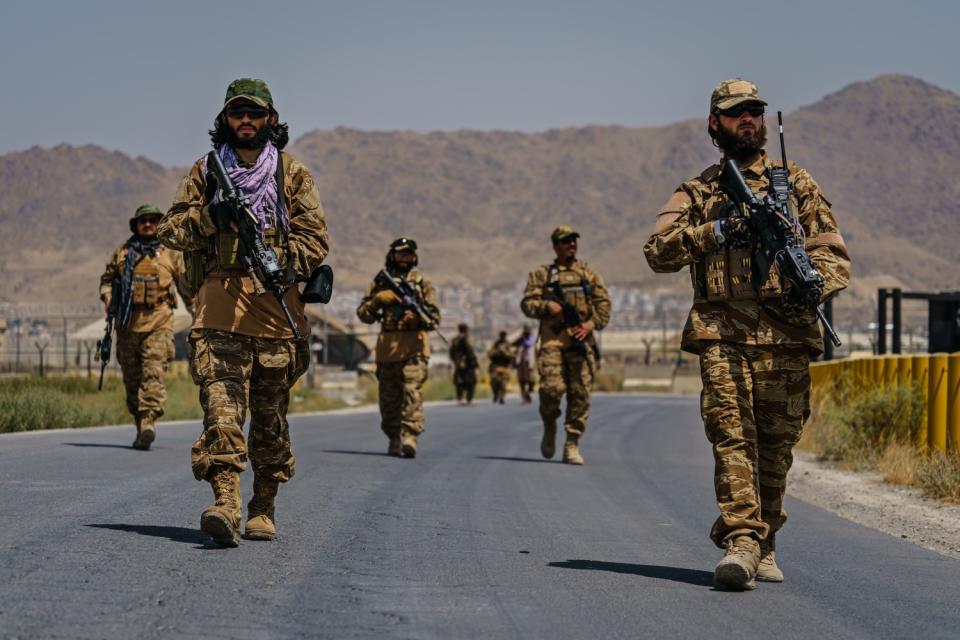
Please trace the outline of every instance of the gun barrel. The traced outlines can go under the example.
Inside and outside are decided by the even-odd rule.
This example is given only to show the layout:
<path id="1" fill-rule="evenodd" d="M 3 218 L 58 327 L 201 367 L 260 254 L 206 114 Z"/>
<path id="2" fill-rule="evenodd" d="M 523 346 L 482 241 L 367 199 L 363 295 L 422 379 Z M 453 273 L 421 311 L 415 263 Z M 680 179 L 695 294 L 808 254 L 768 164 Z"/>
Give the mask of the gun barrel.
<path id="1" fill-rule="evenodd" d="M 752 207 L 759 206 L 759 200 L 747 183 L 743 175 L 736 164 L 732 159 L 727 159 L 723 167 L 723 173 L 727 176 L 728 184 L 735 192 L 733 195 L 746 204 Z"/>
<path id="2" fill-rule="evenodd" d="M 835 347 L 841 347 L 842 343 L 839 337 L 825 316 L 821 307 L 817 307 L 817 315 L 819 320 L 822 324 L 827 335 Z"/>

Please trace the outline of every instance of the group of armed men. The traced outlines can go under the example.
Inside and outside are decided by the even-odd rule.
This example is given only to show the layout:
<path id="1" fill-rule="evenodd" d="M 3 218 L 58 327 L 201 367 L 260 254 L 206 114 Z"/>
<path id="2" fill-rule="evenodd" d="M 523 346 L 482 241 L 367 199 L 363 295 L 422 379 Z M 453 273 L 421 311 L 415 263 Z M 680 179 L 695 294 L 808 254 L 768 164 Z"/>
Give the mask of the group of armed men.
<path id="1" fill-rule="evenodd" d="M 148 204 L 138 208 L 129 222 L 132 235 L 113 255 L 101 280 L 101 298 L 117 324 L 117 350 L 129 410 L 136 424 L 135 448 L 149 449 L 164 408 L 164 372 L 174 356 L 172 322 L 177 290 L 192 314 L 189 367 L 203 411 L 203 430 L 190 449 L 194 477 L 213 486 L 214 502 L 202 512 L 200 526 L 218 545 L 236 546 L 241 538 L 272 541 L 277 533 L 276 498 L 280 485 L 292 479 L 296 469 L 287 419 L 290 389 L 307 368 L 309 326 L 300 289 L 309 284 L 330 250 L 326 221 L 316 184 L 306 167 L 283 150 L 290 138 L 265 81 L 243 77 L 230 84 L 210 134 L 214 151 L 195 162 L 166 213 Z M 783 581 L 775 556 L 775 536 L 788 518 L 782 504 L 793 451 L 809 413 L 809 361 L 822 351 L 823 337 L 816 306 L 847 286 L 851 262 L 828 201 L 806 169 L 767 158 L 764 102 L 753 83 L 737 78 L 721 82 L 711 94 L 707 130 L 723 159 L 678 187 L 658 214 L 643 253 L 655 272 L 673 272 L 689 267 L 694 296 L 680 345 L 699 357 L 702 377 L 701 414 L 715 460 L 715 492 L 720 513 L 709 536 L 725 553 L 715 569 L 716 583 L 731 589 L 753 589 L 756 581 Z M 561 225 L 550 236 L 555 259 L 530 273 L 520 306 L 527 317 L 540 321 L 536 337 L 529 328 L 512 344 L 503 332 L 489 352 L 495 401 L 502 402 L 510 366 L 518 364 L 522 396 L 529 401 L 534 382 L 530 364 L 535 357 L 542 424 L 541 455 L 553 458 L 563 395 L 567 395 L 563 463 L 583 465 L 579 444 L 587 425 L 592 384 L 598 363 L 595 333 L 608 324 L 612 306 L 602 277 L 577 257 L 579 232 Z M 404 236 L 389 245 L 384 269 L 368 288 L 356 312 L 363 323 L 381 323 L 375 352 L 381 422 L 391 456 L 414 458 L 425 423 L 421 389 L 428 376 L 429 332 L 441 323 L 435 288 L 419 269 L 417 242 Z M 801 287 L 784 271 L 783 256 L 769 254 L 764 229 L 756 224 L 757 202 L 742 202 L 725 185 L 733 173 L 766 203 L 779 196 L 801 258 L 809 256 L 815 287 Z M 471 403 L 477 363 L 466 325 L 449 348 L 460 402 Z M 254 487 L 243 528 L 239 476 L 251 461 Z M 248 436 L 243 429 L 248 409 L 251 417 Z"/>

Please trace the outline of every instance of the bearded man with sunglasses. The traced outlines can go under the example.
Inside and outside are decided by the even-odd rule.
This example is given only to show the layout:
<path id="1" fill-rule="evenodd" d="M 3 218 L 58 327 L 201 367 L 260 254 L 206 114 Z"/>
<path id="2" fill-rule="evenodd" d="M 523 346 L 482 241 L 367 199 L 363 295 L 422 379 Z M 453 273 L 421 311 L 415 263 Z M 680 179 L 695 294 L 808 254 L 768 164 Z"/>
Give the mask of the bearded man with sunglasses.
<path id="1" fill-rule="evenodd" d="M 599 274 L 577 258 L 579 233 L 569 226 L 560 226 L 550 234 L 556 260 L 530 273 L 520 308 L 526 316 L 540 320 L 539 345 L 536 358 L 540 382 L 539 399 L 543 430 L 540 450 L 543 457 L 549 459 L 555 455 L 557 421 L 561 415 L 561 402 L 565 393 L 567 398 L 564 426 L 566 434 L 562 463 L 582 466 L 584 460 L 579 449 L 579 442 L 586 428 L 590 404 L 591 388 L 598 364 L 595 332 L 603 329 L 610 320 L 611 301 L 603 280 Z"/>
<path id="2" fill-rule="evenodd" d="M 282 151 L 288 140 L 288 125 L 281 123 L 270 91 L 263 80 L 243 78 L 231 83 L 210 135 L 213 146 L 235 187 L 248 198 L 264 244 L 276 254 L 278 264 L 287 272 L 290 286 L 282 296 L 303 339 L 296 341 L 278 300 L 244 268 L 238 236 L 206 157 L 200 159 L 183 180 L 171 208 L 161 222 L 158 236 L 166 245 L 184 252 L 188 280 L 197 288 L 194 322 L 189 341 L 192 352 L 190 372 L 199 389 L 204 415 L 204 430 L 191 449 L 193 476 L 212 485 L 215 502 L 201 514 L 201 528 L 222 546 L 237 546 L 240 536 L 241 502 L 238 472 L 245 471 L 248 454 L 254 470 L 253 494 L 243 537 L 254 540 L 273 540 L 276 534 L 275 501 L 279 485 L 293 478 L 295 467 L 287 420 L 290 388 L 307 369 L 309 327 L 295 282 L 305 282 L 327 255 L 329 245 L 327 228 L 316 185 L 306 167 Z M 249 441 L 244 438 L 243 427 L 248 406 L 251 414 Z"/>
<path id="3" fill-rule="evenodd" d="M 701 413 L 715 459 L 715 492 L 720 513 L 709 536 L 726 553 L 715 568 L 715 582 L 730 589 L 753 589 L 756 581 L 783 582 L 783 574 L 775 560 L 775 536 L 787 520 L 783 499 L 794 446 L 809 415 L 809 360 L 823 351 L 823 335 L 813 311 L 795 303 L 788 285 L 783 285 L 774 266 L 762 286 L 755 286 L 751 271 L 759 243 L 742 208 L 720 186 L 723 161 L 734 159 L 751 189 L 761 197 L 771 190 L 771 170 L 782 166 L 766 156 L 765 102 L 752 82 L 736 78 L 719 83 L 711 95 L 708 132 L 723 155 L 721 163 L 708 167 L 699 176 L 680 185 L 659 212 L 653 233 L 643 249 L 648 263 L 655 272 L 674 272 L 689 266 L 695 298 L 682 334 L 682 349 L 699 355 L 702 381 Z M 789 168 L 790 201 L 803 233 L 805 248 L 824 281 L 821 302 L 845 288 L 849 279 L 850 259 L 830 204 L 808 172 L 791 161 Z"/>
<path id="4" fill-rule="evenodd" d="M 174 356 L 173 311 L 177 304 L 175 289 L 179 291 L 189 310 L 192 299 L 184 280 L 184 262 L 181 253 L 161 246 L 157 238 L 157 225 L 163 214 L 156 206 L 145 204 L 137 208 L 128 225 L 133 235 L 113 253 L 100 280 L 100 296 L 108 314 L 113 310 L 117 337 L 117 359 L 121 368 L 126 395 L 126 405 L 135 422 L 137 433 L 132 447 L 141 450 L 149 449 L 156 436 L 156 421 L 163 415 L 166 398 L 164 376 Z"/>

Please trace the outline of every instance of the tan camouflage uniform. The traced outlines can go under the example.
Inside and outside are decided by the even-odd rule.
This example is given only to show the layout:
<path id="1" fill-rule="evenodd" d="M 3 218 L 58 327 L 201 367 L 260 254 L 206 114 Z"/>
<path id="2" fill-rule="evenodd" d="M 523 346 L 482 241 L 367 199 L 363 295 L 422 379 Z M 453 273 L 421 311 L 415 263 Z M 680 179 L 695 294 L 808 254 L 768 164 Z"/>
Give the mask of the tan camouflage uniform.
<path id="1" fill-rule="evenodd" d="M 799 439 L 809 411 L 809 358 L 822 352 L 823 339 L 819 323 L 795 327 L 781 320 L 780 283 L 775 274 L 757 294 L 750 279 L 750 251 L 720 247 L 713 231 L 714 221 L 721 215 L 728 197 L 718 188 L 719 165 L 711 166 L 695 179 L 681 184 L 658 215 L 678 215 L 671 225 L 651 236 L 643 251 L 654 272 L 675 272 L 689 265 L 695 300 L 683 331 L 682 349 L 700 356 L 702 381 L 701 412 L 714 455 L 716 497 L 721 514 L 712 527 L 711 538 L 720 547 L 742 535 L 762 541 L 782 527 L 788 517 L 782 506 L 787 473 L 792 463 L 792 448 Z M 791 162 L 790 171 L 793 204 L 805 233 L 806 248 L 825 281 L 823 300 L 846 287 L 851 263 L 828 201 L 807 171 Z M 768 167 L 780 165 L 761 154 L 753 163 L 740 169 L 754 193 L 763 194 L 769 189 Z"/>
<path id="2" fill-rule="evenodd" d="M 417 436 L 424 431 L 424 418 L 422 388 L 427 379 L 430 348 L 428 332 L 440 323 L 440 314 L 434 286 L 415 267 L 405 274 L 391 271 L 391 275 L 412 284 L 432 320 L 428 327 L 418 318 L 403 320 L 400 305 L 382 306 L 374 297 L 383 290 L 375 282 L 370 285 L 357 310 L 358 319 L 367 324 L 381 322 L 381 328 L 376 347 L 377 377 L 379 385 L 379 404 L 381 416 L 381 430 L 391 439 L 399 437 L 405 433 Z"/>
<path id="3" fill-rule="evenodd" d="M 158 246 L 154 256 L 143 255 L 134 266 L 132 288 L 133 303 L 131 320 L 127 330 L 117 330 L 116 355 L 122 371 L 126 395 L 126 407 L 136 423 L 139 436 L 142 425 L 154 423 L 164 412 L 166 397 L 164 375 L 174 356 L 173 311 L 177 303 L 175 289 L 179 291 L 189 308 L 191 301 L 189 289 L 184 282 L 184 262 L 180 252 Z M 125 242 L 113 253 L 100 280 L 100 296 L 105 302 L 110 300 L 113 282 L 121 279 L 125 271 L 129 247 Z"/>
<path id="4" fill-rule="evenodd" d="M 514 358 L 512 346 L 504 337 L 496 341 L 487 353 L 489 364 L 488 371 L 494 402 L 504 402 L 510 377 L 510 371 Z"/>
<path id="5" fill-rule="evenodd" d="M 296 342 L 277 302 L 270 292 L 258 293 L 250 276 L 236 260 L 238 242 L 235 233 L 218 231 L 205 210 L 207 184 L 204 158 L 199 159 L 181 183 L 173 204 L 157 229 L 162 243 L 185 252 L 188 273 L 197 278 L 196 310 L 190 341 L 192 351 L 191 374 L 200 388 L 200 399 L 204 412 L 204 431 L 191 448 L 192 466 L 196 479 L 205 481 L 222 468 L 244 471 L 249 453 L 255 473 L 283 482 L 294 476 L 295 466 L 286 417 L 290 388 L 309 365 L 307 341 Z M 298 283 L 305 281 L 328 254 L 329 242 L 326 223 L 316 184 L 304 165 L 282 152 L 284 171 L 284 194 L 291 224 L 287 243 L 276 229 L 267 228 L 263 236 L 277 253 L 281 266 L 292 260 Z M 297 288 L 293 286 L 284 297 L 302 336 L 309 335 L 309 326 Z M 244 440 L 243 429 L 248 403 L 251 416 L 249 443 Z"/>
<path id="6" fill-rule="evenodd" d="M 611 300 L 601 276 L 578 259 L 570 268 L 556 263 L 542 266 L 530 274 L 520 307 L 526 316 L 540 320 L 539 347 L 536 357 L 540 383 L 540 414 L 545 426 L 554 425 L 561 414 L 560 406 L 563 395 L 567 395 L 565 431 L 577 437 L 585 432 L 589 412 L 591 388 L 597 365 L 592 348 L 596 335 L 591 332 L 586 349 L 579 348 L 565 329 L 555 326 L 562 318 L 546 316 L 547 301 L 558 301 L 547 287 L 549 281 L 559 280 L 568 301 L 576 306 L 583 321 L 592 323 L 595 331 L 602 330 L 610 320 Z M 583 283 L 589 290 L 589 298 L 585 293 Z"/>

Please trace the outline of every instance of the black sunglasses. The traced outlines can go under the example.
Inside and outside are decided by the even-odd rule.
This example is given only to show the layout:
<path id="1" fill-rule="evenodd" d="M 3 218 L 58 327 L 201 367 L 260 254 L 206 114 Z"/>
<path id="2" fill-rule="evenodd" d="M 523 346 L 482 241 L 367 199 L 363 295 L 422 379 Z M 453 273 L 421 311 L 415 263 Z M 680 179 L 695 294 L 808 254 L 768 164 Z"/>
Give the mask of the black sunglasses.
<path id="1" fill-rule="evenodd" d="M 152 217 L 141 217 L 137 219 L 137 222 L 143 224 L 151 224 L 156 225 L 160 223 L 161 217 L 150 216 Z"/>
<path id="2" fill-rule="evenodd" d="M 745 112 L 754 117 L 761 117 L 765 112 L 765 106 L 757 103 L 742 103 L 727 109 L 721 110 L 717 109 L 717 113 L 726 117 L 737 118 L 741 117 Z"/>
<path id="3" fill-rule="evenodd" d="M 225 111 L 227 116 L 234 119 L 242 119 L 245 115 L 251 119 L 257 119 L 267 117 L 269 114 L 269 109 L 254 105 L 239 105 L 228 107 Z"/>

